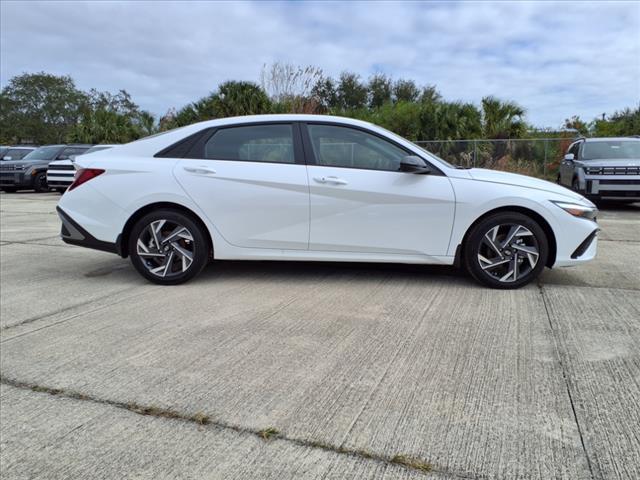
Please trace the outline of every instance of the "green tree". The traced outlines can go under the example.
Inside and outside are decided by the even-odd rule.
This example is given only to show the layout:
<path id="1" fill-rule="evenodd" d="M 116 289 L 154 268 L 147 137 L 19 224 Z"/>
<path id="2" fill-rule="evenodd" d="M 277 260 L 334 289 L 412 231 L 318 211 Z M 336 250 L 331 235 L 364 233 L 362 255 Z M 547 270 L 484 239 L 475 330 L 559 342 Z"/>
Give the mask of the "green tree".
<path id="1" fill-rule="evenodd" d="M 332 78 L 326 77 L 328 78 L 323 78 L 317 81 L 311 91 L 311 95 L 317 102 L 322 110 L 322 111 L 327 112 L 332 109 L 338 108 L 339 102 L 336 84 Z"/>
<path id="2" fill-rule="evenodd" d="M 255 83 L 242 81 L 227 81 L 220 85 L 217 92 L 211 96 L 211 103 L 212 113 L 217 117 L 226 117 L 269 113 L 271 108 L 271 102 L 269 98 L 262 88 Z"/>
<path id="3" fill-rule="evenodd" d="M 514 102 L 508 101 L 503 101 L 491 96 L 482 98 L 482 108 L 483 130 L 485 138 L 492 139 L 505 139 L 521 137 L 526 131 L 526 124 L 524 121 L 525 110 L 520 106 Z"/>
<path id="4" fill-rule="evenodd" d="M 587 134 L 590 128 L 590 126 L 576 115 L 575 115 L 570 118 L 565 119 L 564 126 L 565 129 L 569 129 L 576 130 L 581 134 Z"/>
<path id="5" fill-rule="evenodd" d="M 420 121 L 421 128 L 420 135 L 420 140 L 453 140 L 479 138 L 482 134 L 482 129 L 481 114 L 477 107 L 470 103 L 452 102 L 433 101 L 423 103 L 421 108 Z"/>
<path id="6" fill-rule="evenodd" d="M 354 73 L 347 72 L 343 72 L 340 76 L 337 88 L 337 92 L 339 107 L 344 110 L 364 108 L 366 106 L 368 93 L 367 88 L 360 80 L 360 76 Z"/>
<path id="7" fill-rule="evenodd" d="M 72 127 L 67 135 L 67 141 L 97 144 L 102 143 L 126 143 L 155 132 L 155 119 L 149 112 L 143 111 L 133 101 L 129 93 L 124 90 L 120 90 L 115 94 L 108 92 L 102 92 L 92 89 L 87 94 L 86 101 L 81 108 L 80 120 Z"/>
<path id="8" fill-rule="evenodd" d="M 391 101 L 392 87 L 392 82 L 390 78 L 383 74 L 376 74 L 369 79 L 368 86 L 369 108 L 378 108 Z"/>
<path id="9" fill-rule="evenodd" d="M 598 119 L 594 121 L 592 134 L 595 136 L 623 136 L 640 135 L 640 103 L 633 109 L 627 108 L 611 115 L 609 119 Z"/>
<path id="10" fill-rule="evenodd" d="M 412 80 L 398 79 L 393 85 L 393 97 L 396 102 L 416 102 L 420 96 L 420 91 L 415 82 Z"/>
<path id="11" fill-rule="evenodd" d="M 70 76 L 57 76 L 41 72 L 33 74 L 23 74 L 12 78 L 0 93 L 0 134 L 4 142 L 12 142 L 31 141 L 38 144 L 57 143 L 62 142 L 81 114 L 81 108 L 86 104 L 87 96 L 77 88 Z"/>

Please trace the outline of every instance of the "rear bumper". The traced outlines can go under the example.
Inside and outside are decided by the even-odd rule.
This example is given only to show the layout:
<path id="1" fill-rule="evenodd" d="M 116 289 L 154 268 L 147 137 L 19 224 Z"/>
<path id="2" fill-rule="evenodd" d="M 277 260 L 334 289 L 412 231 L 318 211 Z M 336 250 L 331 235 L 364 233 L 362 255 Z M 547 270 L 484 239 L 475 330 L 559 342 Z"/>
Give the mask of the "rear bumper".
<path id="1" fill-rule="evenodd" d="M 63 210 L 58 206 L 56 208 L 58 215 L 61 220 L 62 224 L 60 236 L 63 241 L 68 244 L 94 249 L 111 253 L 120 254 L 120 250 L 118 246 L 118 242 L 114 243 L 102 241 L 97 239 L 84 229 L 76 222 Z"/>

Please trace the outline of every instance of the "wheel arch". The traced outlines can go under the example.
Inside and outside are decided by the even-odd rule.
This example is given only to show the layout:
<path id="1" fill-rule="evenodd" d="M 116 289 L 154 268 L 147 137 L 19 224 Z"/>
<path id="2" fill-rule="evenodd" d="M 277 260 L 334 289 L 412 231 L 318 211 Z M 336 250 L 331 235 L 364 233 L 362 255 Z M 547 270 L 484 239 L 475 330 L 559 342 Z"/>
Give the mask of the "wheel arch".
<path id="1" fill-rule="evenodd" d="M 557 241 L 554 232 L 550 225 L 544 217 L 535 211 L 525 207 L 519 206 L 502 206 L 488 211 L 476 219 L 466 230 L 461 242 L 456 249 L 454 265 L 458 266 L 462 265 L 462 257 L 469 234 L 475 225 L 491 215 L 502 212 L 517 212 L 529 216 L 538 223 L 543 230 L 547 238 L 549 245 L 549 254 L 547 259 L 546 266 L 550 268 L 555 264 L 557 252 Z"/>
<path id="2" fill-rule="evenodd" d="M 121 233 L 116 241 L 117 251 L 125 259 L 129 254 L 128 248 L 129 242 L 129 236 L 132 229 L 136 222 L 145 215 L 159 209 L 169 209 L 178 211 L 192 218 L 202 230 L 209 244 L 210 256 L 213 257 L 213 241 L 211 233 L 206 225 L 199 215 L 192 210 L 180 204 L 171 202 L 156 202 L 144 206 L 135 211 L 126 222 Z"/>

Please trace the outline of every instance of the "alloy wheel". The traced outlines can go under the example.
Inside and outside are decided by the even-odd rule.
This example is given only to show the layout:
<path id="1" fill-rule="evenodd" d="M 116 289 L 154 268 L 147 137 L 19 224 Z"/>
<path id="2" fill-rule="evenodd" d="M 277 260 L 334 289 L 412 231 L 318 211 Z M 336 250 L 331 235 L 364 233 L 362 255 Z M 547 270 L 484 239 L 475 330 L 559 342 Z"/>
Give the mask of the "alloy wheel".
<path id="1" fill-rule="evenodd" d="M 504 283 L 515 282 L 529 274 L 537 265 L 540 255 L 538 242 L 534 234 L 527 228 L 519 224 L 510 223 L 496 225 L 489 229 L 482 238 L 477 256 L 478 262 L 483 271 L 497 280 Z"/>
<path id="2" fill-rule="evenodd" d="M 171 278 L 182 274 L 188 270 L 194 260 L 195 244 L 193 236 L 189 229 L 174 220 L 160 219 L 152 222 L 141 231 L 136 243 L 136 251 L 148 271 L 155 276 L 163 278 Z"/>

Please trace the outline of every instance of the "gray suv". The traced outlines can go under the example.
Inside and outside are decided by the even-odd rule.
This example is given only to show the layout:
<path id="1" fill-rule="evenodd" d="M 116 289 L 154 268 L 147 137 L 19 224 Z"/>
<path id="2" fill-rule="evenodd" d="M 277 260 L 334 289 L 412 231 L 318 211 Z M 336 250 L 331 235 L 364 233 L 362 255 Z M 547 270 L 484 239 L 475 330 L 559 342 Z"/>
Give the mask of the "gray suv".
<path id="1" fill-rule="evenodd" d="M 37 148 L 22 159 L 17 161 L 9 160 L 0 162 L 0 190 L 7 192 L 14 192 L 21 189 L 30 189 L 40 192 L 48 191 L 48 186 L 46 180 L 46 174 L 49 163 L 54 160 L 60 160 L 67 159 L 73 155 L 79 155 L 83 153 L 91 147 L 91 145 L 50 145 Z"/>
<path id="2" fill-rule="evenodd" d="M 582 138 L 571 144 L 560 166 L 558 178 L 558 183 L 571 188 L 575 191 L 593 200 L 609 200 L 625 202 L 631 202 L 640 201 L 640 137 L 620 137 L 618 138 Z"/>

